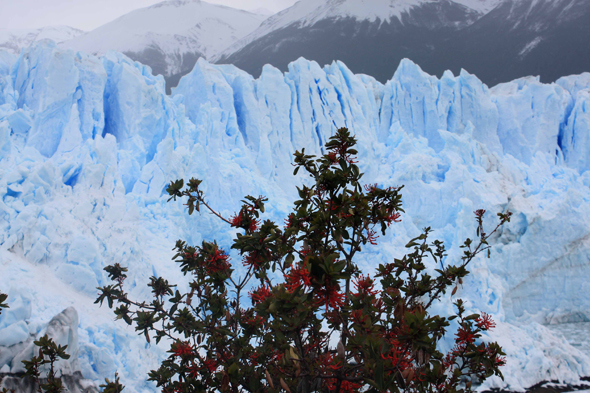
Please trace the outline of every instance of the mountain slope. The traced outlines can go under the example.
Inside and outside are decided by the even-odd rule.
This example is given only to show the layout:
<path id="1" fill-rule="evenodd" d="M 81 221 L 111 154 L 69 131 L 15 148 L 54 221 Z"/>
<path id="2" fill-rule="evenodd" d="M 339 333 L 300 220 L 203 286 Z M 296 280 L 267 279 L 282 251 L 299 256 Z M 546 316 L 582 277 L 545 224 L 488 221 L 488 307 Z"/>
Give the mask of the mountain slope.
<path id="1" fill-rule="evenodd" d="M 487 83 L 491 85 L 527 75 L 540 75 L 542 82 L 552 82 L 562 76 L 590 71 L 590 22 L 590 2 L 586 0 L 506 0 L 474 24 L 463 30 L 459 36 L 454 37 L 455 45 L 449 49 L 456 60 L 449 68 L 456 70 L 461 67 L 475 73 Z"/>
<path id="2" fill-rule="evenodd" d="M 63 44 L 62 46 L 94 54 L 103 54 L 110 50 L 115 50 L 123 53 L 135 60 L 150 66 L 155 74 L 161 74 L 165 76 L 169 88 L 175 86 L 181 76 L 189 72 L 200 57 L 208 58 L 254 30 L 266 16 L 222 6 L 211 4 L 197 0 L 169 0 L 152 6 L 131 12 L 90 32 L 83 36 Z"/>
<path id="3" fill-rule="evenodd" d="M 583 0 L 437 0 L 378 0 L 363 10 L 364 1 L 330 0 L 323 3 L 304 1 L 268 19 L 254 32 L 230 47 L 215 58 L 215 63 L 231 63 L 255 75 L 259 74 L 263 65 L 269 63 L 285 71 L 288 63 L 301 56 L 325 64 L 335 60 L 342 60 L 355 72 L 370 74 L 383 83 L 391 77 L 391 69 L 404 58 L 409 58 L 419 64 L 426 71 L 440 76 L 447 68 L 457 75 L 462 68 L 477 74 L 486 83 L 490 85 L 529 75 L 540 75 L 543 81 L 553 81 L 561 76 L 590 70 L 590 47 L 586 44 L 590 36 L 590 2 Z"/>
<path id="4" fill-rule="evenodd" d="M 57 43 L 68 41 L 84 34 L 84 31 L 67 26 L 49 26 L 37 29 L 0 29 L 0 49 L 3 49 L 13 54 L 19 54 L 22 49 L 29 47 L 33 43 L 45 39 L 49 39 L 54 41 Z"/>
<path id="5" fill-rule="evenodd" d="M 338 60 L 344 61 L 354 71 L 368 74 L 383 82 L 392 77 L 392 71 L 402 58 L 408 57 L 424 66 L 444 39 L 460 28 L 470 25 L 496 4 L 498 0 L 472 1 L 472 6 L 465 5 L 469 0 L 458 2 L 447 0 L 379 0 L 375 1 L 331 0 L 321 2 L 304 0 L 264 21 L 258 29 L 214 58 L 216 63 L 231 63 L 255 75 L 259 75 L 262 65 L 266 62 L 285 70 L 288 63 L 301 56 L 323 64 Z"/>

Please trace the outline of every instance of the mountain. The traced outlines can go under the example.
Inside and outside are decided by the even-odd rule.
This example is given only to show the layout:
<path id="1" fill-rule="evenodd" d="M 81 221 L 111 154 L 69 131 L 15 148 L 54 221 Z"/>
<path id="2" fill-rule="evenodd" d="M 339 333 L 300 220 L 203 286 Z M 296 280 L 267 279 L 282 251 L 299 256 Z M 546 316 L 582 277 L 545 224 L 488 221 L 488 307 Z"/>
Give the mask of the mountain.
<path id="1" fill-rule="evenodd" d="M 35 42 L 45 39 L 49 39 L 54 41 L 57 43 L 68 41 L 84 34 L 84 31 L 67 26 L 50 26 L 37 29 L 4 29 L 0 28 L 0 49 L 3 49 L 13 54 L 19 54 L 22 49 L 26 48 Z"/>
<path id="2" fill-rule="evenodd" d="M 293 6 L 269 18 L 256 30 L 215 57 L 214 62 L 233 64 L 256 76 L 260 74 L 263 65 L 269 63 L 285 71 L 287 64 L 301 56 L 327 65 L 334 60 L 342 60 L 355 72 L 368 74 L 385 83 L 391 76 L 391 65 L 397 65 L 405 57 L 418 63 L 427 72 L 441 76 L 446 69 L 458 74 L 462 68 L 477 74 L 489 86 L 528 75 L 540 75 L 542 81 L 553 81 L 561 76 L 590 70 L 590 47 L 586 44 L 590 37 L 590 2 L 583 0 L 469 0 L 326 0 L 322 2 L 303 0 Z"/>
<path id="3" fill-rule="evenodd" d="M 455 41 L 451 47 L 447 47 L 453 58 L 448 64 L 450 69 L 457 70 L 461 67 L 475 73 L 490 85 L 529 75 L 539 75 L 544 82 L 552 82 L 562 76 L 590 71 L 590 22 L 590 2 L 583 0 L 508 0 L 500 4 L 482 18 L 451 39 Z"/>
<path id="4" fill-rule="evenodd" d="M 258 14 L 263 16 L 268 17 L 276 13 L 266 8 L 261 7 L 254 9 L 248 11 L 251 12 L 255 14 Z"/>
<path id="5" fill-rule="evenodd" d="M 170 0 L 148 7 L 133 11 L 82 36 L 63 44 L 64 47 L 96 54 L 103 54 L 110 50 L 122 52 L 134 60 L 150 66 L 155 74 L 164 75 L 169 89 L 177 84 L 180 77 L 192 69 L 198 58 L 203 57 L 207 59 L 252 31 L 264 20 L 266 16 L 219 5 L 211 4 L 197 0 Z"/>

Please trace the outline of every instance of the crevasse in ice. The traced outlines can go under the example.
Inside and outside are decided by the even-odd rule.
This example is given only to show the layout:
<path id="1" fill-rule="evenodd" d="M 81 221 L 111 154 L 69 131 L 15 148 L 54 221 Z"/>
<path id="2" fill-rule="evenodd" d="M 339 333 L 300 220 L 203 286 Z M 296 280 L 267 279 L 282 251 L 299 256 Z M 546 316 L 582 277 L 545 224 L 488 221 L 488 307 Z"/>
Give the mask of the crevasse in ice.
<path id="1" fill-rule="evenodd" d="M 516 390 L 550 378 L 572 383 L 590 374 L 590 359 L 541 324 L 587 319 L 590 308 L 590 263 L 590 74 L 566 77 L 550 85 L 530 77 L 488 88 L 472 74 L 429 76 L 411 61 L 404 59 L 385 86 L 367 75 L 355 75 L 339 61 L 323 67 L 301 58 L 290 65 L 287 74 L 266 65 L 259 80 L 234 67 L 199 61 L 192 72 L 183 78 L 171 96 L 166 96 L 162 77 L 153 77 L 150 69 L 113 51 L 101 58 L 64 50 L 45 42 L 24 51 L 18 58 L 0 51 L 0 290 L 8 294 L 11 307 L 0 315 L 0 372 L 17 371 L 6 349 L 42 332 L 50 319 L 71 305 L 79 312 L 78 367 L 85 377 L 100 382 L 118 371 L 129 392 L 155 391 L 155 386 L 146 381 L 146 372 L 165 356 L 165 348 L 147 345 L 144 338 L 122 323 L 114 323 L 111 311 L 93 304 L 97 287 L 108 283 L 103 267 L 116 261 L 131 268 L 125 284 L 133 297 L 148 299 L 147 279 L 154 274 L 186 287 L 186 281 L 170 259 L 172 246 L 179 237 L 191 243 L 216 239 L 227 248 L 235 232 L 208 214 L 188 216 L 181 203 L 166 203 L 166 183 L 177 178 L 201 177 L 208 200 L 225 215 L 233 214 L 245 194 L 268 196 L 268 217 L 281 221 L 295 198 L 295 185 L 307 180 L 305 176 L 292 177 L 291 155 L 297 150 L 320 155 L 323 145 L 338 127 L 348 127 L 359 140 L 359 160 L 367 183 L 403 186 L 404 219 L 359 258 L 360 267 L 369 273 L 379 263 L 404 254 L 403 244 L 427 225 L 449 246 L 449 262 L 460 255 L 459 245 L 474 234 L 473 210 L 488 209 L 488 226 L 493 226 L 495 212 L 513 211 L 513 219 L 494 240 L 490 259 L 480 258 L 472 264 L 470 278 L 458 292 L 473 310 L 492 313 L 499 325 L 489 338 L 500 341 L 508 354 L 505 382 L 491 378 L 484 387 L 509 387 Z M 442 302 L 435 311 L 446 313 L 453 309 L 449 302 Z M 240 259 L 234 255 L 235 268 L 241 272 Z"/>

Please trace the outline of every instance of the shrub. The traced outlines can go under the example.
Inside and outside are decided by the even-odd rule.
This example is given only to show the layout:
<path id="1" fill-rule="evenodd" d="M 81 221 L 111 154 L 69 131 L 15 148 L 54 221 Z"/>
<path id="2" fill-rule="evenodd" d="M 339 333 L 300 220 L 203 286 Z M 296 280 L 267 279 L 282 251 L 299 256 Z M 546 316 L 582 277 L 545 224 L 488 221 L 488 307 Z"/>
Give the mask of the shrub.
<path id="1" fill-rule="evenodd" d="M 401 218 L 401 188 L 363 185 L 356 159 L 355 140 L 345 128 L 338 130 L 325 146 L 327 153 L 318 158 L 299 152 L 295 153 L 295 174 L 302 169 L 312 177 L 312 186 L 297 187 L 299 197 L 282 227 L 269 220 L 260 220 L 267 198 L 246 196 L 240 211 L 230 218 L 222 217 L 206 200 L 198 179 L 172 182 L 168 188 L 170 199 L 185 198 L 189 214 L 206 209 L 240 231 L 231 246 L 240 253 L 248 273 L 241 279 L 236 278 L 227 253 L 215 242 L 204 241 L 200 246 L 191 246 L 182 241 L 176 242 L 174 259 L 184 274 L 191 277 L 189 293 L 181 293 L 164 278 L 150 277 L 153 300 L 149 304 L 130 300 L 123 286 L 127 269 L 117 264 L 104 268 L 114 283 L 101 288 L 97 303 L 106 301 L 120 319 L 131 325 L 150 342 L 153 337 L 158 342 L 165 337 L 171 340 L 170 355 L 148 377 L 166 392 L 357 392 L 437 392 L 472 391 L 472 381 L 479 382 L 493 375 L 503 376 L 499 369 L 504 363 L 504 354 L 498 344 L 480 342 L 481 333 L 495 326 L 488 314 L 467 314 L 462 299 L 455 300 L 456 314 L 449 317 L 429 314 L 430 307 L 450 291 L 454 295 L 468 273 L 467 266 L 479 254 L 489 249 L 488 238 L 504 223 L 510 220 L 510 213 L 499 215 L 499 224 L 489 233 L 484 232 L 483 210 L 476 211 L 477 239 L 464 241 L 462 258 L 453 265 L 447 258 L 444 244 L 438 240 L 430 241 L 431 229 L 426 227 L 421 235 L 407 242 L 409 252 L 401 258 L 378 266 L 375 276 L 363 275 L 355 263 L 355 258 L 367 244 L 376 244 L 379 231 L 382 235 Z M 454 334 L 455 346 L 449 353 L 442 353 L 437 344 L 445 335 L 453 318 L 459 326 Z M 246 286 L 253 278 L 258 285 L 248 293 L 251 304 L 244 301 Z M 434 277 L 427 273 L 428 258 L 438 267 Z M 283 275 L 283 281 L 277 283 L 270 271 Z M 337 335 L 337 344 L 330 345 L 331 335 Z M 375 279 L 380 280 L 382 290 L 375 289 Z"/>
<path id="2" fill-rule="evenodd" d="M 39 352 L 37 356 L 33 356 L 31 360 L 22 360 L 26 370 L 25 375 L 33 379 L 38 388 L 37 392 L 54 393 L 58 393 L 63 391 L 63 386 L 60 378 L 56 377 L 55 363 L 59 358 L 64 359 L 69 359 L 70 355 L 65 352 L 67 346 L 58 345 L 47 335 L 45 335 L 38 340 L 34 342 L 35 346 L 39 347 Z M 10 308 L 5 302 L 8 296 L 0 292 L 0 315 L 3 308 Z M 47 373 L 46 380 L 42 383 L 40 378 L 41 374 L 41 368 L 48 363 L 49 369 Z M 0 393 L 7 393 L 10 391 L 6 387 Z M 14 393 L 14 389 L 9 392 Z"/>

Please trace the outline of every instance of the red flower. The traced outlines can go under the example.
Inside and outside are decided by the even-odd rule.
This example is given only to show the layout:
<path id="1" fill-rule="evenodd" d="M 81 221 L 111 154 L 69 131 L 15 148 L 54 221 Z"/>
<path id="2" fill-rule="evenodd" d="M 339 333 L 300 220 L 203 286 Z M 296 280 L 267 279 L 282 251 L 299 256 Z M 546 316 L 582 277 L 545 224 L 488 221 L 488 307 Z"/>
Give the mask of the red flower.
<path id="1" fill-rule="evenodd" d="M 393 222 L 397 222 L 395 223 L 401 222 L 400 216 L 401 217 L 400 213 L 396 212 L 395 212 L 387 216 L 385 220 L 387 221 L 389 227 L 389 225 Z"/>
<path id="2" fill-rule="evenodd" d="M 337 162 L 337 154 L 335 152 L 332 152 L 328 153 L 328 158 L 331 162 L 333 164 Z"/>
<path id="3" fill-rule="evenodd" d="M 321 359 L 320 360 L 322 368 L 327 369 L 325 370 L 329 369 L 333 371 L 337 371 L 338 369 L 342 368 L 342 365 L 339 360 L 335 362 L 334 361 L 335 359 L 334 354 L 330 353 L 327 353 L 320 355 Z"/>
<path id="4" fill-rule="evenodd" d="M 240 210 L 240 213 L 230 218 L 232 228 L 233 227 L 241 227 L 242 225 L 242 213 Z"/>
<path id="5" fill-rule="evenodd" d="M 189 368 L 189 374 L 191 378 L 198 378 L 203 375 L 201 371 L 207 370 L 207 374 L 211 374 L 217 371 L 218 367 L 218 363 L 214 360 L 209 358 L 204 359 L 206 360 L 202 360 L 202 365 L 198 366 L 194 364 Z"/>
<path id="6" fill-rule="evenodd" d="M 216 371 L 218 366 L 216 362 L 217 361 L 211 360 L 213 359 L 206 358 L 204 361 L 204 367 L 202 368 L 207 368 L 210 373 L 212 373 Z"/>
<path id="7" fill-rule="evenodd" d="M 306 287 L 311 287 L 311 277 L 305 263 L 303 267 L 298 263 L 297 267 L 292 267 L 290 273 L 286 277 L 286 287 L 289 293 L 293 293 L 295 290 L 303 285 Z"/>
<path id="8" fill-rule="evenodd" d="M 343 380 L 341 383 L 339 391 L 345 393 L 350 393 L 357 392 L 361 385 L 357 383 Z M 337 387 L 337 380 L 338 379 L 335 378 L 326 380 L 326 385 L 328 389 L 328 391 L 336 391 Z"/>
<path id="9" fill-rule="evenodd" d="M 326 206 L 332 211 L 334 211 L 338 209 L 339 207 L 335 202 L 331 201 L 326 201 Z"/>
<path id="10" fill-rule="evenodd" d="M 466 342 L 457 342 L 453 348 L 451 352 L 453 356 L 461 356 L 465 350 L 467 345 Z"/>
<path id="11" fill-rule="evenodd" d="M 174 356 L 184 358 L 195 355 L 194 354 L 193 349 L 191 345 L 187 342 L 177 341 L 171 345 L 171 349 L 174 355 Z"/>
<path id="12" fill-rule="evenodd" d="M 373 245 L 377 245 L 376 239 L 377 239 L 376 233 L 375 231 L 371 229 L 367 229 L 367 240 Z"/>
<path id="13" fill-rule="evenodd" d="M 257 271 L 261 267 L 263 262 L 262 258 L 258 253 L 257 251 L 252 251 L 244 258 L 243 265 L 248 267 L 253 266 Z"/>
<path id="14" fill-rule="evenodd" d="M 376 183 L 374 184 L 368 184 L 364 186 L 364 189 L 368 192 L 370 193 L 376 191 L 377 189 L 377 185 Z"/>
<path id="15" fill-rule="evenodd" d="M 483 330 L 488 330 L 494 328 L 496 326 L 490 315 L 484 312 L 477 318 L 475 322 L 478 327 L 479 328 Z"/>
<path id="16" fill-rule="evenodd" d="M 506 358 L 501 356 L 497 356 L 494 361 L 496 366 L 502 366 L 506 365 Z"/>
<path id="17" fill-rule="evenodd" d="M 264 318 L 261 316 L 244 316 L 244 322 L 245 324 L 250 326 L 251 327 L 256 327 L 261 326 L 264 322 Z"/>
<path id="18" fill-rule="evenodd" d="M 452 370 L 456 357 L 456 355 L 452 353 L 450 353 L 446 355 L 443 360 L 443 368 L 446 370 Z"/>
<path id="19" fill-rule="evenodd" d="M 259 364 L 257 360 L 260 354 L 259 354 L 256 350 L 250 354 L 250 359 L 252 363 L 253 366 L 257 366 Z"/>
<path id="20" fill-rule="evenodd" d="M 388 361 L 388 367 L 398 368 L 404 370 L 411 366 L 411 359 L 408 351 L 404 351 L 399 343 L 396 339 L 390 339 L 389 342 L 391 346 L 390 350 L 384 354 L 381 354 L 382 359 Z M 391 374 L 391 370 L 388 374 Z"/>
<path id="21" fill-rule="evenodd" d="M 461 344 L 472 343 L 474 342 L 475 338 L 475 334 L 472 332 L 467 330 L 463 327 L 459 327 L 457 334 L 456 332 L 457 339 L 456 341 Z"/>
<path id="22" fill-rule="evenodd" d="M 271 288 L 265 284 L 261 286 L 257 289 L 252 291 L 253 292 L 249 292 L 249 294 L 253 302 L 253 306 L 263 302 L 270 297 L 271 297 Z"/>
<path id="23" fill-rule="evenodd" d="M 251 232 L 253 232 L 257 230 L 259 225 L 259 221 L 256 219 L 251 219 L 248 226 L 248 230 Z"/>
<path id="24" fill-rule="evenodd" d="M 259 222 L 258 220 L 254 218 L 244 214 L 242 210 L 240 213 L 230 218 L 230 223 L 232 227 L 242 228 L 251 231 L 249 232 L 254 232 L 258 228 Z"/>
<path id="25" fill-rule="evenodd" d="M 342 308 L 345 295 L 339 292 L 340 288 L 338 284 L 332 285 L 326 282 L 326 286 L 318 289 L 315 294 L 315 305 L 325 304 L 326 308 L 326 311 L 328 311 L 328 307 L 336 308 L 338 306 Z"/>
<path id="26" fill-rule="evenodd" d="M 393 263 L 387 263 L 383 268 L 376 276 L 377 277 L 384 277 L 392 273 L 395 267 Z"/>
<path id="27" fill-rule="evenodd" d="M 229 256 L 221 249 L 215 244 L 212 254 L 207 258 L 206 263 L 205 269 L 206 269 L 208 273 L 223 272 L 227 272 L 231 266 L 229 262 Z"/>
<path id="28" fill-rule="evenodd" d="M 357 277 L 353 283 L 355 287 L 358 292 L 352 295 L 356 297 L 365 296 L 372 296 L 378 293 L 378 291 L 374 289 L 374 285 L 373 281 L 369 276 L 365 277 L 361 275 Z"/>
<path id="29" fill-rule="evenodd" d="M 360 310 L 355 310 L 351 312 L 351 317 L 354 323 L 358 324 L 359 325 L 363 325 L 367 318 L 367 316 L 363 314 L 362 310 L 358 309 Z"/>
<path id="30" fill-rule="evenodd" d="M 311 253 L 311 249 L 308 247 L 304 247 L 302 248 L 301 248 L 299 252 L 300 252 L 301 257 L 305 257 Z"/>
<path id="31" fill-rule="evenodd" d="M 292 227 L 295 221 L 295 216 L 292 212 L 285 221 L 285 228 L 287 229 Z"/>

